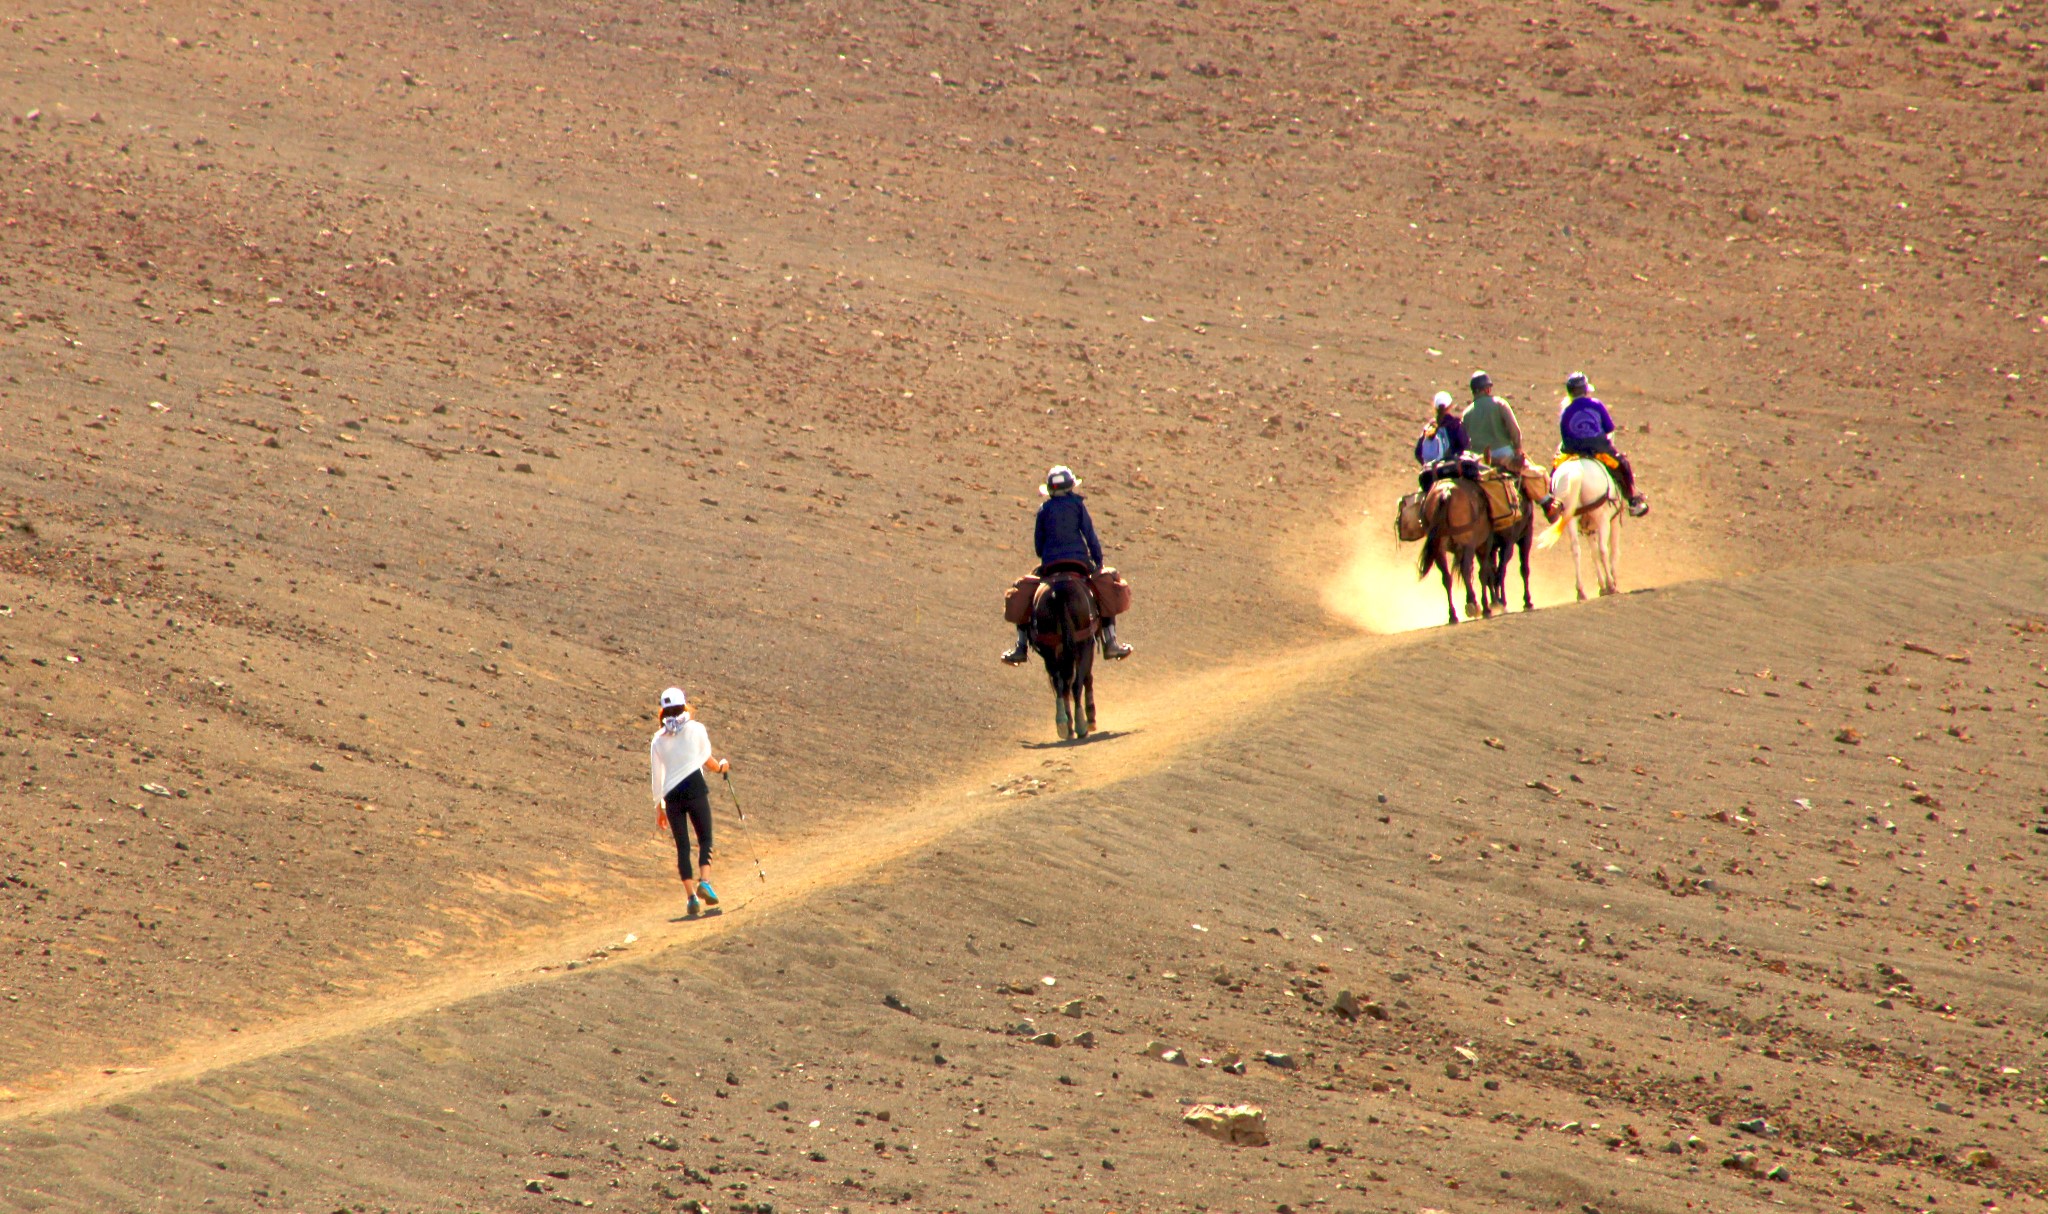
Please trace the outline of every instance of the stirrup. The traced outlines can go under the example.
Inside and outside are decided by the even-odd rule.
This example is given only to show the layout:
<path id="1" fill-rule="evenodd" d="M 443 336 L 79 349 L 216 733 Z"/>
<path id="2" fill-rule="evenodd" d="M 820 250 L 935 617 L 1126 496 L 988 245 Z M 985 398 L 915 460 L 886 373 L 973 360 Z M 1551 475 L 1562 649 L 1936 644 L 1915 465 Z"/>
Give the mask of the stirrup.
<path id="1" fill-rule="evenodd" d="M 1030 651 L 1028 643 L 1020 643 L 1011 650 L 1002 654 L 1000 660 L 1006 664 L 1015 665 L 1022 664 L 1028 659 Z"/>
<path id="2" fill-rule="evenodd" d="M 1628 511 L 1631 517 L 1643 517 L 1649 512 L 1650 504 L 1646 497 L 1639 495 L 1628 503 Z"/>

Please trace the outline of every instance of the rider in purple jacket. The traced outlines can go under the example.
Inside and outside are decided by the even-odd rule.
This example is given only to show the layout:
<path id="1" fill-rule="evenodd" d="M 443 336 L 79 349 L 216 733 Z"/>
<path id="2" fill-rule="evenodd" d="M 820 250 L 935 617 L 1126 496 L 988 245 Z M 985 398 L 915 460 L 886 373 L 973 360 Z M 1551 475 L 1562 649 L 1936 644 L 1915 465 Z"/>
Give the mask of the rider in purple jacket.
<path id="1" fill-rule="evenodd" d="M 1620 489 L 1627 501 L 1630 515 L 1638 517 L 1648 513 L 1649 505 L 1646 498 L 1636 491 L 1632 467 L 1627 456 L 1614 446 L 1611 436 L 1617 429 L 1605 405 L 1590 394 L 1591 386 L 1584 373 L 1574 372 L 1566 381 L 1568 397 L 1562 404 L 1559 419 L 1561 438 L 1560 450 L 1565 454 L 1586 456 L 1605 455 L 1614 460 Z"/>

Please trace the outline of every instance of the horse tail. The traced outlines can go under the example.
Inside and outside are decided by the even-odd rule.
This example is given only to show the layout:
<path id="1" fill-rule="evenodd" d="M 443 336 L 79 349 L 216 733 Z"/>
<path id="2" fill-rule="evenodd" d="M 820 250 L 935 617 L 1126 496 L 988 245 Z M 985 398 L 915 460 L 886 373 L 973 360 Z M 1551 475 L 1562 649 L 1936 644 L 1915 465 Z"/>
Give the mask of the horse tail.
<path id="1" fill-rule="evenodd" d="M 1553 496 L 1558 499 L 1561 510 L 1559 517 L 1536 536 L 1535 547 L 1539 550 L 1549 550 L 1563 535 L 1565 530 L 1575 520 L 1578 508 L 1579 479 L 1572 476 L 1570 493 L 1558 493 L 1554 485 L 1552 490 Z"/>
<path id="2" fill-rule="evenodd" d="M 1438 500 L 1432 510 L 1433 493 L 1426 492 L 1421 507 L 1425 522 L 1425 533 L 1422 539 L 1418 563 L 1418 579 L 1425 577 L 1435 565 L 1436 552 L 1444 528 L 1448 526 L 1448 499 Z"/>

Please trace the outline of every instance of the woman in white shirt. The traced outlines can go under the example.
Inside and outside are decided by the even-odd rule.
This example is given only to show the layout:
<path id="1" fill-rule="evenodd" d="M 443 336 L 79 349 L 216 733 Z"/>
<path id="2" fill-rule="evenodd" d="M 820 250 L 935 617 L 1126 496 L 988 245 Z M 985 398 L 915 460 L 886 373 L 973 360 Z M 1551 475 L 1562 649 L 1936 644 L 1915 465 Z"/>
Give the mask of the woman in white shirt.
<path id="1" fill-rule="evenodd" d="M 671 686 L 660 695 L 661 727 L 650 742 L 651 790 L 657 806 L 657 823 L 670 829 L 676 842 L 678 870 L 689 894 L 686 910 L 690 916 L 700 912 L 700 895 L 705 905 L 716 906 L 719 900 L 708 879 L 713 837 L 706 773 L 722 774 L 729 770 L 729 760 L 714 757 L 705 727 L 692 718 L 683 690 Z M 697 839 L 696 873 L 692 871 L 689 836 L 693 828 Z"/>

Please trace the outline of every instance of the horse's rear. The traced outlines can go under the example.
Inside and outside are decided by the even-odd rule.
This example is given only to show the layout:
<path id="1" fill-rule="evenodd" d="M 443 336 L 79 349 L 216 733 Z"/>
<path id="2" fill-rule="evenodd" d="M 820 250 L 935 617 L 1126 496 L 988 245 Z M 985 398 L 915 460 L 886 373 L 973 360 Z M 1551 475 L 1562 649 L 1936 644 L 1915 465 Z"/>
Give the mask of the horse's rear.
<path id="1" fill-rule="evenodd" d="M 1564 461 L 1554 468 L 1549 480 L 1558 515 L 1537 540 L 1537 547 L 1547 549 L 1568 530 L 1571 534 L 1576 595 L 1580 601 L 1585 600 L 1579 536 L 1591 536 L 1596 579 L 1601 596 L 1618 593 L 1618 566 L 1620 539 L 1620 500 L 1618 488 L 1609 470 L 1595 458 L 1581 456 Z"/>
<path id="2" fill-rule="evenodd" d="M 1445 590 L 1449 623 L 1459 622 L 1454 599 L 1451 567 L 1454 562 L 1465 587 L 1467 617 L 1480 615 L 1481 609 L 1474 587 L 1474 565 L 1477 561 L 1482 585 L 1490 584 L 1493 560 L 1491 514 L 1478 487 L 1463 479 L 1444 479 L 1431 484 L 1422 506 L 1426 529 L 1418 566 L 1418 577 L 1424 576 L 1434 567 L 1440 574 Z"/>
<path id="3" fill-rule="evenodd" d="M 1033 643 L 1043 660 L 1055 694 L 1057 730 L 1062 739 L 1087 737 L 1095 722 L 1092 675 L 1099 612 L 1085 577 L 1071 572 L 1057 572 L 1048 577 L 1036 594 L 1032 612 Z"/>

